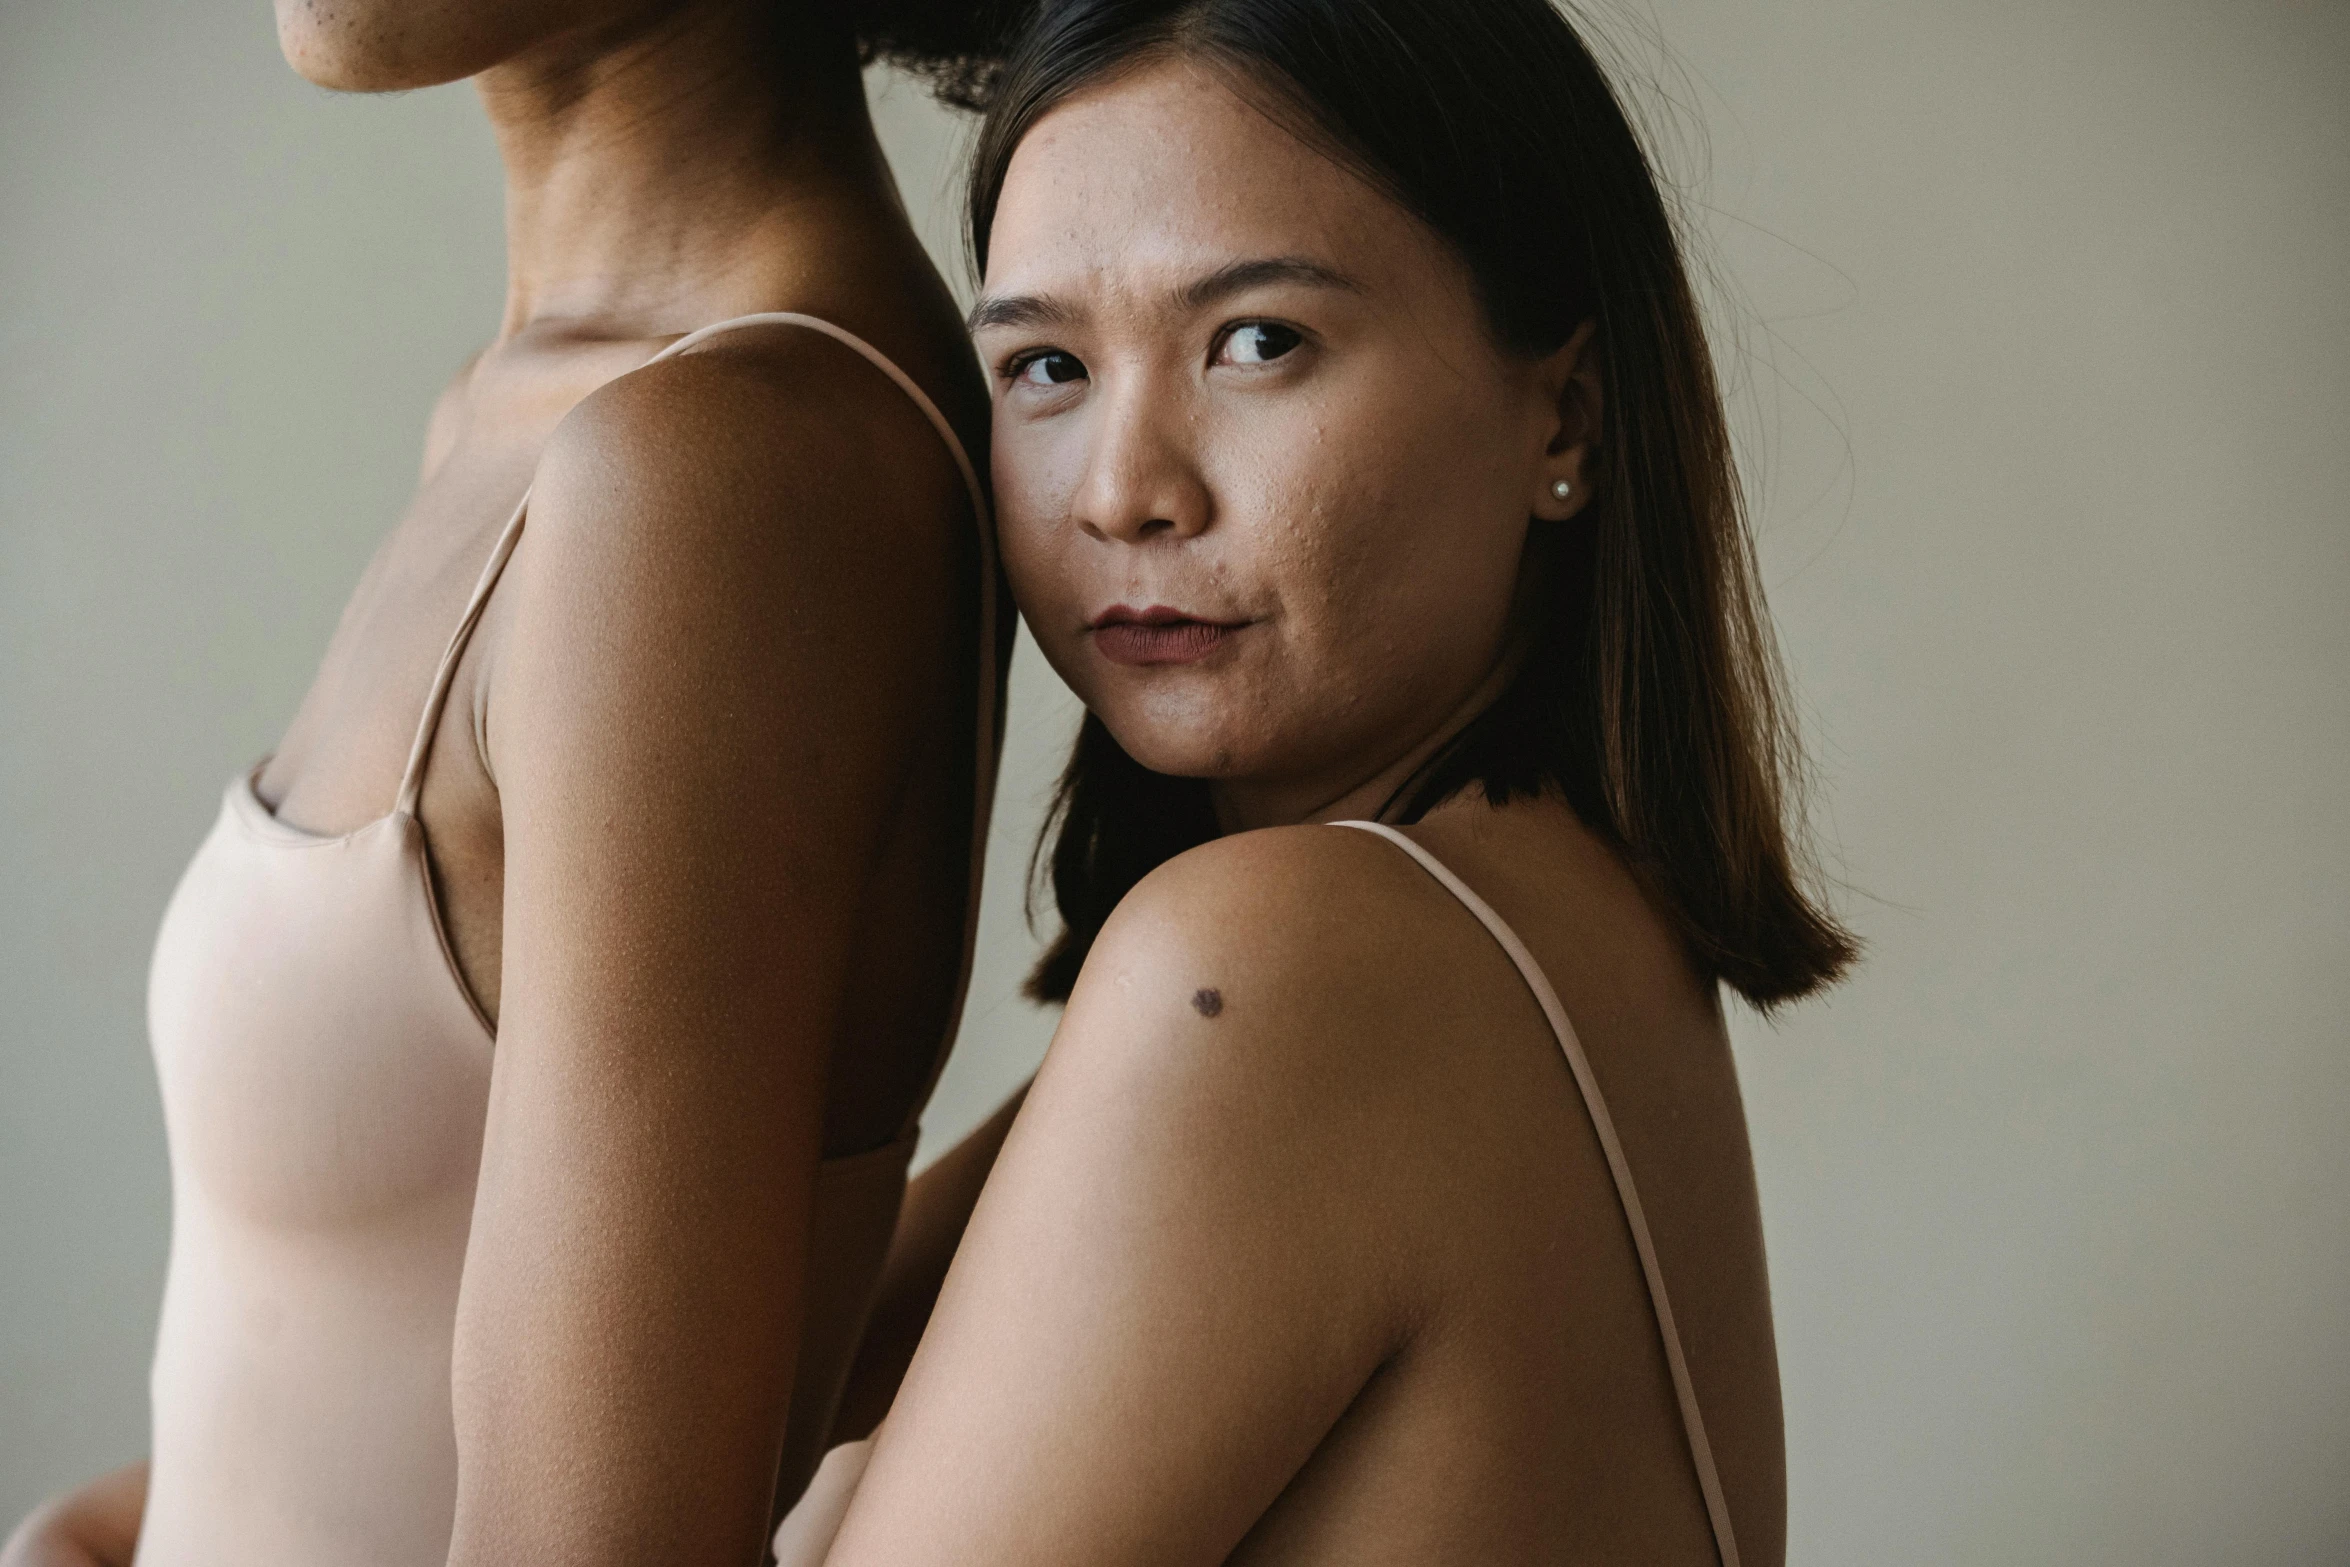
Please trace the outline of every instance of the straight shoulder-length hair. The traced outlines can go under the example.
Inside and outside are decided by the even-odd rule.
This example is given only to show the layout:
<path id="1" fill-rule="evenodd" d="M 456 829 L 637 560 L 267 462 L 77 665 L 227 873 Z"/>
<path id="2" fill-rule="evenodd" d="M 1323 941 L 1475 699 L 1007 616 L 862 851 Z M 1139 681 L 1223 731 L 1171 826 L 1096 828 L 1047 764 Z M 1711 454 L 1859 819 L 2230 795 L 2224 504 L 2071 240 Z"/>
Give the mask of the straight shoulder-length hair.
<path id="1" fill-rule="evenodd" d="M 968 200 L 971 252 L 984 271 L 992 219 L 1016 147 L 1042 116 L 1079 90 L 1174 55 L 1224 71 L 1238 91 L 1426 223 L 1467 263 L 1495 338 L 1510 352 L 1546 357 L 1592 321 L 1604 401 L 1593 497 L 1578 518 L 1532 531 L 1519 667 L 1502 694 L 1388 802 L 1385 819 L 1407 823 L 1472 786 L 1494 803 L 1554 793 L 1622 856 L 1703 971 L 1765 1010 L 1831 983 L 1855 957 L 1855 942 L 1815 893 L 1796 811 L 1801 760 L 1756 571 L 1719 388 L 1674 222 L 1638 136 L 1584 39 L 1548 0 L 1045 0 L 989 85 Z M 1089 948 L 1118 901 L 1159 863 L 1217 835 L 1206 781 L 1149 772 L 1088 714 L 1038 847 L 1064 927 L 1033 970 L 1028 989 L 1038 1000 L 1066 1000 Z"/>

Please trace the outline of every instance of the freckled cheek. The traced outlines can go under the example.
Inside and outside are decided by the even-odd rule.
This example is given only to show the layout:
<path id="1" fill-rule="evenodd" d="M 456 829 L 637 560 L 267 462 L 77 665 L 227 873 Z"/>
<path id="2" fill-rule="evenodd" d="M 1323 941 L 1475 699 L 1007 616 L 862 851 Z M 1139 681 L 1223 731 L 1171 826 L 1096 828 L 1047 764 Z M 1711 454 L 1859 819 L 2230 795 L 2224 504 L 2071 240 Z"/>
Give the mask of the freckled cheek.
<path id="1" fill-rule="evenodd" d="M 1307 415 L 1229 431 L 1219 476 L 1221 508 L 1245 545 L 1245 569 L 1280 604 L 1280 619 L 1260 666 L 1246 670 L 1245 726 L 1261 746 L 1349 744 L 1459 696 L 1453 687 L 1479 677 L 1490 650 L 1489 623 L 1506 608 L 1515 561 L 1506 504 L 1497 510 L 1480 471 L 1492 431 L 1465 427 L 1462 408 L 1414 396 L 1401 376 L 1366 377 L 1302 410 Z"/>
<path id="2" fill-rule="evenodd" d="M 1283 683 L 1325 699 L 1390 676 L 1397 662 L 1399 621 L 1412 615 L 1419 556 L 1433 543 L 1424 493 L 1429 481 L 1386 440 L 1353 410 L 1338 408 L 1291 428 L 1281 445 L 1256 451 L 1251 468 L 1227 487 L 1248 492 L 1250 571 L 1271 589 L 1281 607 L 1281 644 L 1290 666 Z"/>

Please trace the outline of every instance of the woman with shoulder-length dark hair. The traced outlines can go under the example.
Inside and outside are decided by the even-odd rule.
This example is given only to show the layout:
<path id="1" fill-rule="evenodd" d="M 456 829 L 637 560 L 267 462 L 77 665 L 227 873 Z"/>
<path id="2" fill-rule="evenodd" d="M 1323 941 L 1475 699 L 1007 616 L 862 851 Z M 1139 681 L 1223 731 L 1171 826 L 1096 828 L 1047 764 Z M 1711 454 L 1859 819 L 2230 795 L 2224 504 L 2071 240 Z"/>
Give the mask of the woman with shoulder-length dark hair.
<path id="1" fill-rule="evenodd" d="M 973 323 L 997 388 L 993 465 L 1005 557 L 1020 609 L 1089 712 L 1061 790 L 1049 876 L 1066 927 L 1033 978 L 1067 1012 L 982 1199 L 898 1398 L 869 1447 L 841 1448 L 778 1542 L 784 1559 L 851 1567 L 1073 1563 L 1779 1562 L 1785 1546 L 1781 1415 L 1756 1191 L 1718 987 L 1766 1008 L 1816 991 L 1848 965 L 1853 942 L 1807 890 L 1787 797 L 1793 757 L 1713 373 L 1671 220 L 1634 132 L 1583 42 L 1546 0 L 1065 0 L 1013 50 L 979 142 L 970 225 L 986 278 Z"/>
<path id="2" fill-rule="evenodd" d="M 11 1567 L 509 1563 L 749 1563 L 822 1454 L 899 1208 L 914 1125 L 954 1026 L 993 772 L 1001 657 L 984 492 L 963 447 L 985 429 L 986 402 L 955 307 L 909 226 L 868 119 L 860 60 L 890 54 L 967 90 L 995 46 L 997 0 L 277 0 L 279 38 L 292 65 L 321 85 L 368 92 L 475 78 L 507 166 L 510 270 L 503 322 L 432 412 L 418 491 L 355 591 L 309 693 L 273 756 L 237 779 L 161 926 L 148 1007 L 171 1151 L 175 1229 L 152 1376 L 152 1457 L 36 1513 L 1 1556 Z"/>

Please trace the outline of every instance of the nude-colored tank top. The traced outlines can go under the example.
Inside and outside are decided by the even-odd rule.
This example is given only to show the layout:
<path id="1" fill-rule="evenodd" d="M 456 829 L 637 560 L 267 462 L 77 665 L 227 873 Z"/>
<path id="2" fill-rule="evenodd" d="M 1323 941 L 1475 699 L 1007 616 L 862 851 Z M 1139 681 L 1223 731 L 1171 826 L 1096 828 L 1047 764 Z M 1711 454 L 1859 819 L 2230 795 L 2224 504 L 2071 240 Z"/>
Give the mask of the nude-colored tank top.
<path id="1" fill-rule="evenodd" d="M 1375 834 L 1399 846 L 1481 923 L 1511 961 L 1539 1005 L 1557 1041 L 1598 1138 L 1640 1262 L 1683 1423 L 1686 1440 L 1722 1567 L 1739 1567 L 1739 1557 L 1727 1506 L 1644 1211 L 1611 1115 L 1577 1035 L 1553 987 L 1527 947 L 1500 915 L 1430 852 L 1396 829 L 1381 823 L 1351 819 L 1331 824 Z M 870 1438 L 833 1448 L 804 1496 L 780 1524 L 771 1543 L 777 1567 L 822 1567 L 863 1475 L 872 1445 Z"/>
<path id="2" fill-rule="evenodd" d="M 524 525 L 528 494 L 505 526 L 436 672 L 392 812 L 348 834 L 315 836 L 276 821 L 246 773 L 231 784 L 216 824 L 183 876 L 159 932 L 149 980 L 149 1021 L 170 1146 L 174 1226 L 152 1378 L 153 1468 L 137 1560 L 147 1567 L 312 1567 L 323 1562 L 436 1566 L 446 1560 L 458 1476 L 450 1390 L 452 1332 L 487 1114 L 494 1033 L 457 973 L 441 924 L 416 808 L 426 761 L 459 659 Z M 821 1165 L 811 1228 L 804 1321 L 780 1491 L 795 1496 L 814 1467 L 879 1275 L 913 1148 L 919 1099 L 888 1146 Z M 970 895 L 956 1008 L 967 980 L 997 752 L 996 564 L 985 495 L 967 452 L 935 405 L 895 364 L 855 336 L 817 317 L 766 312 L 707 326 L 667 346 L 650 364 L 732 328 L 775 323 L 819 331 L 859 353 L 908 394 L 946 443 L 967 486 L 981 535 L 979 702 Z"/>

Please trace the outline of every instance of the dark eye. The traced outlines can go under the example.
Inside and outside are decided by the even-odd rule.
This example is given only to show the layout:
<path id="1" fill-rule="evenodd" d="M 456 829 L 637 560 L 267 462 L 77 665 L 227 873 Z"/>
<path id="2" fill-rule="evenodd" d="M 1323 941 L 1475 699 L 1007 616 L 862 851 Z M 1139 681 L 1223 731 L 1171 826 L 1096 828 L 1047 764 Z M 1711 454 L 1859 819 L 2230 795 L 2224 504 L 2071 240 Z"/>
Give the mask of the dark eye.
<path id="1" fill-rule="evenodd" d="M 1032 386 L 1046 387 L 1060 385 L 1084 379 L 1086 374 L 1084 365 L 1072 355 L 1058 351 L 1049 351 L 1034 355 L 1019 362 L 1013 369 L 1013 379 Z"/>
<path id="2" fill-rule="evenodd" d="M 1271 322 L 1249 322 L 1233 328 L 1226 338 L 1221 358 L 1225 362 L 1243 365 L 1266 364 L 1283 357 L 1302 343 L 1302 334 L 1292 328 Z"/>

